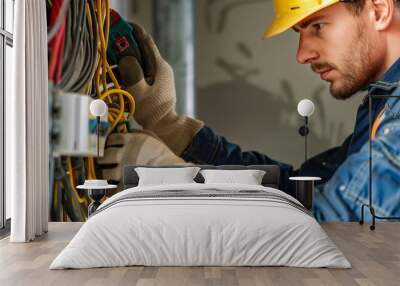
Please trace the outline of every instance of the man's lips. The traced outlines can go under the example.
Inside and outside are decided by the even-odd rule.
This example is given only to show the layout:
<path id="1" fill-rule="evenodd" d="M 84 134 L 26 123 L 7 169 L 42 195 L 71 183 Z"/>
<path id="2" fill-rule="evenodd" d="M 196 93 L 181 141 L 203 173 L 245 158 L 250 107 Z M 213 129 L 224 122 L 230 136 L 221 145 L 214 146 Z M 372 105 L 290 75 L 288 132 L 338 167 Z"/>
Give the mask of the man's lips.
<path id="1" fill-rule="evenodd" d="M 321 79 L 324 80 L 328 80 L 328 77 L 330 73 L 333 70 L 331 69 L 326 69 L 322 70 L 316 71 L 316 73 L 320 74 Z"/>

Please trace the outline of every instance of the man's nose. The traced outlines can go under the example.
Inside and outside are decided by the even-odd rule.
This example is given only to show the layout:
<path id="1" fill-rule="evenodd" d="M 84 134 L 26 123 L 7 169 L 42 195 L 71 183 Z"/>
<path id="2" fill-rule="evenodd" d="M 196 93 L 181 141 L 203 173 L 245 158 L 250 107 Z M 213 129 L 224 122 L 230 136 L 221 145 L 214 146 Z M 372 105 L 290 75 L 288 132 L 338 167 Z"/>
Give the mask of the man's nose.
<path id="1" fill-rule="evenodd" d="M 300 34 L 299 44 L 296 57 L 298 63 L 303 64 L 307 64 L 319 58 L 319 54 L 316 50 L 311 43 L 311 42 L 301 35 Z"/>

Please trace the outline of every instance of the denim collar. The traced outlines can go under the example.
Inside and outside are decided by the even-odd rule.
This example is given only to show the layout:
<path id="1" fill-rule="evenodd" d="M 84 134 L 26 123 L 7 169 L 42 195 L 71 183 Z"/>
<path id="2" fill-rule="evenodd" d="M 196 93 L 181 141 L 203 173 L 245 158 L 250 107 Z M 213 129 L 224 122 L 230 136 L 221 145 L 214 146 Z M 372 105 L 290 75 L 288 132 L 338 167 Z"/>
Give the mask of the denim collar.
<path id="1" fill-rule="evenodd" d="M 400 58 L 386 71 L 381 80 L 382 81 L 389 83 L 398 83 L 400 79 Z"/>
<path id="2" fill-rule="evenodd" d="M 368 94 L 375 93 L 380 93 L 387 94 L 392 92 L 393 90 L 399 86 L 400 78 L 400 58 L 396 60 L 396 61 L 384 74 L 381 78 L 380 80 L 370 83 L 362 90 L 368 90 Z"/>

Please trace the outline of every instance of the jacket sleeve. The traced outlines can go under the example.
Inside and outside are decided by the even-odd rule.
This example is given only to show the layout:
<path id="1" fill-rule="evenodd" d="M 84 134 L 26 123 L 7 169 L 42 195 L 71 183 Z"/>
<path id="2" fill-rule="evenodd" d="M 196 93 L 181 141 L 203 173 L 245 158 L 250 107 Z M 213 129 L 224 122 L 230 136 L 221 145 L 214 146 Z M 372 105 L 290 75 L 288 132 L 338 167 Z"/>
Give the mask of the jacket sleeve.
<path id="1" fill-rule="evenodd" d="M 306 161 L 301 165 L 300 169 L 295 172 L 296 176 L 306 176 L 319 177 L 323 180 L 316 182 L 317 185 L 325 184 L 334 174 L 341 164 L 346 160 L 350 143 L 354 134 L 350 134 L 340 146 L 332 148 L 321 153 L 311 158 Z"/>
<path id="2" fill-rule="evenodd" d="M 321 221 L 350 221 L 361 220 L 361 204 L 369 204 L 369 198 L 368 194 L 369 186 L 369 142 L 367 142 L 358 153 L 351 155 L 340 167 L 328 183 L 318 188 L 315 194 L 314 207 L 313 211 L 317 219 Z M 400 217 L 400 144 L 400 117 L 385 113 L 385 116 L 372 143 L 372 203 L 375 209 L 376 215 L 384 217 L 391 216 Z M 366 220 L 371 219 L 368 209 L 365 210 Z M 400 110 L 400 104 L 396 103 L 398 107 L 394 106 L 394 110 Z"/>
<path id="3" fill-rule="evenodd" d="M 204 126 L 197 134 L 190 145 L 181 156 L 186 161 L 198 164 L 223 165 L 278 165 L 281 170 L 281 188 L 287 191 L 288 187 L 287 185 L 289 176 L 293 173 L 293 167 L 288 164 L 282 163 L 272 159 L 267 156 L 255 151 L 243 151 L 239 145 L 228 142 L 224 137 L 215 134 L 213 130 L 206 126 Z"/>

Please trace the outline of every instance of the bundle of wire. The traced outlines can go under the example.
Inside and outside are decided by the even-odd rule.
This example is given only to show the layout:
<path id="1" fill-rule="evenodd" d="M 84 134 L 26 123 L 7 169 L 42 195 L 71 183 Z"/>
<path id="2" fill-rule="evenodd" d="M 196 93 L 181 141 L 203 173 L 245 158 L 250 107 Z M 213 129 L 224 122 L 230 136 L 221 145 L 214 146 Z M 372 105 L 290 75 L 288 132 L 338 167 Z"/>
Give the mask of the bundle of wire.
<path id="1" fill-rule="evenodd" d="M 109 0 L 48 0 L 47 4 L 48 16 L 49 78 L 52 88 L 59 89 L 64 91 L 85 94 L 93 98 L 105 100 L 109 108 L 108 121 L 112 124 L 107 133 L 118 132 L 128 132 L 128 120 L 133 114 L 135 110 L 135 101 L 131 94 L 122 89 L 107 60 L 107 53 L 110 25 L 110 5 Z M 93 179 L 97 178 L 94 158 L 86 158 L 84 163 L 80 158 L 65 157 L 67 158 L 56 158 L 54 164 L 55 172 L 51 205 L 51 219 L 56 220 L 64 220 L 81 221 L 86 219 L 88 200 L 84 194 L 80 194 L 74 187 L 85 179 Z M 63 210 L 58 208 L 62 202 Z"/>

